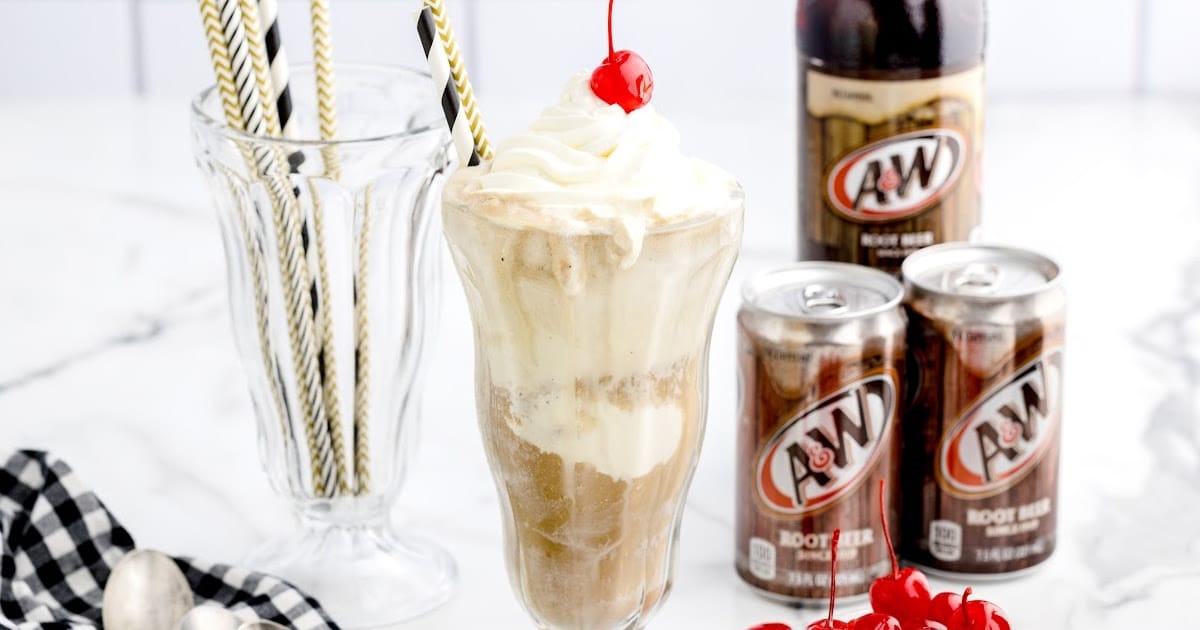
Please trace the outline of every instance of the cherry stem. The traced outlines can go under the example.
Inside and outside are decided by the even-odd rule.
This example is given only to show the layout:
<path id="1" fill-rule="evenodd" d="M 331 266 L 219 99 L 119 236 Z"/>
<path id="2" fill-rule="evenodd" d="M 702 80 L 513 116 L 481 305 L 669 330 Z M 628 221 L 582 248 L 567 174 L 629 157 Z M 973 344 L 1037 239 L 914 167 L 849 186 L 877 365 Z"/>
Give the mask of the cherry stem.
<path id="1" fill-rule="evenodd" d="M 894 577 L 899 575 L 899 567 L 897 557 L 895 552 L 888 525 L 887 513 L 885 505 L 886 479 L 881 479 L 879 483 L 879 508 L 883 532 L 890 556 Z"/>
<path id="2" fill-rule="evenodd" d="M 837 565 L 837 551 L 840 538 L 840 529 L 835 529 L 832 537 L 831 546 L 831 561 L 830 600 L 826 627 L 831 630 L 835 627 L 833 623 L 835 604 Z"/>
<path id="3" fill-rule="evenodd" d="M 609 0 L 608 15 L 608 32 L 609 54 L 609 59 L 615 56 L 613 29 L 613 8 L 616 0 Z"/>
<path id="4" fill-rule="evenodd" d="M 971 587 L 966 587 L 963 594 L 960 604 L 960 609 L 963 619 L 963 628 L 969 630 L 972 624 L 966 610 L 966 605 L 973 591 Z"/>

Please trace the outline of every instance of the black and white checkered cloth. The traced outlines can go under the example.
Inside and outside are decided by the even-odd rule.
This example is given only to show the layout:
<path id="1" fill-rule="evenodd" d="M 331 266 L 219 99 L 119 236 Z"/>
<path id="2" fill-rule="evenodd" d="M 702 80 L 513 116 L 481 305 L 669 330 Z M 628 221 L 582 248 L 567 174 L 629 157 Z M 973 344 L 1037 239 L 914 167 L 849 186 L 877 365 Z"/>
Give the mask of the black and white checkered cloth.
<path id="1" fill-rule="evenodd" d="M 3 457 L 0 472 L 0 628 L 16 630 L 55 630 L 100 628 L 103 587 L 115 563 L 135 547 L 133 539 L 93 493 L 83 486 L 68 465 L 42 452 L 22 451 Z M 298 630 L 337 628 L 314 600 L 278 578 L 233 567 L 179 558 L 175 559 L 195 594 L 198 604 L 212 601 L 245 618 L 270 620 Z"/>

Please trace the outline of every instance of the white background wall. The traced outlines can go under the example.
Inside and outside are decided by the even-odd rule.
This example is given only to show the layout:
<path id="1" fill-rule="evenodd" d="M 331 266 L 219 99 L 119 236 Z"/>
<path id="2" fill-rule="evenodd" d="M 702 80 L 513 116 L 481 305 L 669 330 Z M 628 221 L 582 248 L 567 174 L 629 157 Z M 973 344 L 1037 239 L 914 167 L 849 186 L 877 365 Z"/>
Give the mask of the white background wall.
<path id="1" fill-rule="evenodd" d="M 1200 0 L 991 0 L 988 87 L 993 98 L 1056 97 L 1096 97 L 1123 94 L 1200 95 Z M 0 100 L 107 98 L 136 94 L 156 98 L 183 98 L 211 79 L 195 0 L 0 0 Z M 661 98 L 694 108 L 721 108 L 741 100 L 792 97 L 794 0 L 621 0 L 618 4 L 618 46 L 636 49 L 649 59 L 659 81 Z M 481 93 L 548 102 L 567 73 L 594 65 L 604 54 L 604 0 L 448 0 Z M 383 62 L 420 61 L 410 15 L 418 0 L 333 0 L 337 54 L 340 59 Z M 305 1 L 282 0 L 284 36 L 293 61 L 309 58 Z"/>
<path id="2" fill-rule="evenodd" d="M 656 76 L 655 106 L 681 130 L 685 152 L 716 162 L 736 173 L 748 192 L 747 248 L 791 254 L 795 241 L 795 159 L 796 63 L 794 21 L 796 0 L 617 0 L 617 45 L 645 55 Z M 1066 103 L 1080 110 L 1141 97 L 1194 102 L 1200 95 L 1200 0 L 990 0 L 988 59 L 989 135 L 1016 125 L 1047 124 L 1040 116 L 1028 116 L 1026 106 L 1053 107 Z M 180 130 L 186 125 L 186 100 L 213 79 L 196 0 L 0 0 L 0 104 L 23 101 L 60 107 L 63 103 L 105 103 L 122 110 L 141 97 L 178 110 Z M 607 52 L 605 26 L 607 0 L 447 0 L 493 139 L 517 132 L 554 99 L 569 74 L 596 65 Z M 421 0 L 332 0 L 337 60 L 424 65 L 412 17 Z M 307 0 L 280 0 L 283 37 L 293 63 L 311 58 Z M 1023 151 L 1057 153 L 1068 140 L 1056 129 L 1043 129 Z M 983 210 L 986 216 L 1000 197 L 989 193 Z M 1098 115 L 1097 130 L 1118 122 Z M 1104 153 L 1119 151 L 1107 141 L 1099 141 Z"/>
<path id="3" fill-rule="evenodd" d="M 714 161 L 736 172 L 749 194 L 745 241 L 749 246 L 790 253 L 794 249 L 796 190 L 794 182 L 796 89 L 794 16 L 796 0 L 617 0 L 617 45 L 639 51 L 650 62 L 656 77 L 655 106 L 681 130 L 685 152 Z M 988 59 L 989 135 L 1015 125 L 1047 124 L 1023 108 L 1069 106 L 1080 110 L 1143 97 L 1183 101 L 1189 109 L 1200 95 L 1200 0 L 990 0 Z M 128 108 L 136 97 L 177 106 L 180 129 L 186 125 L 186 99 L 213 80 L 196 0 L 0 0 L 0 103 L 110 103 L 116 109 Z M 517 132 L 554 99 L 569 74 L 595 66 L 606 55 L 605 0 L 447 0 L 493 139 Z M 425 65 L 415 33 L 413 15 L 421 0 L 332 0 L 337 60 Z M 280 0 L 283 37 L 293 63 L 311 58 L 307 0 Z M 1043 129 L 1041 144 L 1022 147 L 1023 152 L 1057 152 L 1067 140 L 1057 129 Z M 1117 122 L 1097 114 L 1097 130 Z M 1096 135 L 1104 153 L 1119 150 Z M 985 197 L 985 216 L 997 196 Z"/>

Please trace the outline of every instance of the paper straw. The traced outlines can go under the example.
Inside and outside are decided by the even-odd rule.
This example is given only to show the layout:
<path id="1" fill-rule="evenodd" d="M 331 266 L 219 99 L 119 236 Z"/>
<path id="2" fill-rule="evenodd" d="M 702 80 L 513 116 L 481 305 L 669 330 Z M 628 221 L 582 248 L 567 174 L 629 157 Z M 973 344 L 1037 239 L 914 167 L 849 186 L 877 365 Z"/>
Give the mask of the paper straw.
<path id="1" fill-rule="evenodd" d="M 300 210 L 288 179 L 282 150 L 255 146 L 253 152 L 251 167 L 261 175 L 271 197 L 282 275 L 290 345 L 297 374 L 298 395 L 309 449 L 314 494 L 319 497 L 332 496 L 337 489 L 337 473 L 329 428 L 325 417 L 324 400 L 317 358 L 314 325 L 309 291 L 304 289 L 312 284 L 303 258 L 299 226 Z M 266 134 L 269 109 L 261 100 L 261 82 L 252 67 L 250 44 L 246 37 L 243 17 L 237 0 L 199 0 L 210 39 L 215 27 L 221 36 L 220 49 L 224 50 L 224 61 L 214 52 L 214 62 L 230 125 L 258 135 Z M 229 102 L 232 97 L 237 117 L 230 117 Z M 210 42 L 210 50 L 218 50 L 217 46 Z"/>
<path id="2" fill-rule="evenodd" d="M 336 83 L 334 69 L 332 33 L 328 0 L 311 0 L 310 8 L 313 49 L 317 88 L 320 136 L 322 140 L 332 141 L 337 139 Z M 336 152 L 333 147 L 325 146 L 323 152 L 327 172 L 332 179 L 338 179 L 340 170 Z"/>
<path id="3" fill-rule="evenodd" d="M 454 83 L 454 95 L 460 106 L 452 109 L 453 104 L 443 90 L 442 104 L 462 164 L 476 165 L 459 144 L 455 127 L 461 124 L 457 121 L 464 116 L 469 127 L 473 147 L 481 160 L 492 160 L 493 153 L 466 69 L 464 59 L 452 28 L 443 0 L 424 0 L 422 15 L 429 13 L 435 26 L 440 47 L 432 45 L 432 39 L 421 32 L 429 30 L 427 19 L 421 16 L 418 21 L 418 31 L 437 86 L 441 88 L 444 82 L 438 79 L 447 72 Z M 439 47 L 442 54 L 436 53 Z"/>
<path id="4" fill-rule="evenodd" d="M 311 0 L 310 8 L 314 61 L 317 87 L 319 127 L 321 139 L 328 142 L 336 141 L 338 134 L 332 31 L 328 0 Z M 359 471 L 368 468 L 363 459 L 367 452 L 365 448 L 360 449 L 359 435 L 365 435 L 366 383 L 361 365 L 367 358 L 365 323 L 366 316 L 365 285 L 358 277 L 366 272 L 365 265 L 356 265 L 354 284 L 356 378 L 353 429 L 355 492 L 361 494 L 365 492 L 362 482 L 358 481 Z M 327 176 L 335 181 L 340 179 L 341 170 L 336 147 L 326 143 L 321 149 Z M 321 271 L 324 279 L 326 266 L 323 237 L 323 213 L 315 194 L 313 207 Z M 365 261 L 368 242 L 364 235 L 360 240 L 360 260 Z M 338 423 L 338 437 L 342 436 Z M 330 320 L 326 319 L 326 325 L 331 326 Z"/>
<path id="5" fill-rule="evenodd" d="M 369 438 L 369 411 L 370 381 L 368 297 L 369 246 L 371 234 L 373 186 L 368 186 L 363 201 L 362 223 L 358 233 L 358 257 L 354 282 L 356 348 L 354 415 L 353 434 L 355 455 L 354 459 L 356 483 L 355 492 L 359 495 L 369 494 L 371 484 Z"/>
<path id="6" fill-rule="evenodd" d="M 264 38 L 271 75 L 271 83 L 283 138 L 296 138 L 295 125 L 293 121 L 293 105 L 290 93 L 290 81 L 288 60 L 279 25 L 277 0 L 258 0 L 260 24 L 264 29 Z M 303 153 L 298 152 L 289 157 L 299 156 L 303 158 Z"/>
<path id="7" fill-rule="evenodd" d="M 481 163 L 481 155 L 467 119 L 463 113 L 458 92 L 445 51 L 438 38 L 436 23 L 432 11 L 425 7 L 418 16 L 418 34 L 429 65 L 435 86 L 438 90 L 444 118 L 450 130 L 454 146 L 460 165 L 475 166 Z"/>
<path id="8" fill-rule="evenodd" d="M 222 22 L 226 39 L 229 44 L 245 120 L 251 121 L 245 131 L 258 135 L 281 137 L 281 125 L 275 106 L 277 102 L 273 71 L 267 72 L 269 64 L 265 38 L 260 37 L 260 23 L 256 4 L 243 0 L 220 0 L 222 4 Z M 333 478 L 326 477 L 324 487 L 328 489 L 335 487 L 344 492 L 349 488 L 345 478 L 344 452 L 339 457 L 338 446 L 344 443 L 340 432 L 331 428 L 340 426 L 340 409 L 337 403 L 336 366 L 332 359 L 332 326 L 327 317 L 327 275 L 324 263 L 324 242 L 319 219 L 314 220 L 315 234 L 311 232 L 307 217 L 301 216 L 301 244 L 311 284 L 308 292 L 315 322 L 322 332 L 317 362 L 327 423 L 331 425 L 329 441 L 335 466 Z M 326 459 L 327 452 L 312 453 L 314 459 Z M 319 215 L 320 207 L 314 194 L 314 211 Z M 265 154 L 264 170 L 273 157 Z M 321 439 L 316 443 L 323 449 L 327 440 Z M 294 196 L 299 197 L 300 189 L 292 187 Z M 315 251 L 309 246 L 313 241 L 317 244 Z"/>
<path id="9" fill-rule="evenodd" d="M 340 408 L 338 402 L 336 369 L 330 310 L 328 302 L 328 283 L 325 261 L 323 232 L 321 227 L 322 215 L 317 194 L 313 191 L 312 199 L 320 281 L 316 284 L 316 291 L 309 290 L 306 301 L 310 303 L 319 330 L 320 346 L 317 358 L 319 378 L 323 385 L 325 415 L 333 452 L 337 492 L 344 494 L 351 492 L 346 473 L 344 438 L 340 420 Z M 261 36 L 258 8 L 255 0 L 239 0 L 242 14 L 250 58 L 257 78 L 258 93 L 268 134 L 274 137 L 281 136 L 281 129 L 274 105 L 270 71 L 264 40 Z M 306 261 L 303 270 L 307 278 L 309 269 Z M 311 287 L 311 282 L 301 286 Z"/>
<path id="10" fill-rule="evenodd" d="M 280 415 L 283 437 L 286 442 L 292 434 L 287 407 L 282 371 L 271 348 L 267 311 L 266 275 L 264 265 L 265 254 L 262 250 L 261 241 L 257 244 L 250 238 L 251 230 L 248 218 L 239 205 L 238 216 L 240 230 L 245 237 L 246 254 L 251 270 L 254 308 L 261 356 L 267 374 L 275 409 Z M 243 123 L 232 63 L 221 26 L 219 10 L 214 0 L 203 0 L 200 6 L 223 107 L 228 124 L 235 128 L 243 128 Z M 240 145 L 248 164 L 254 164 L 253 157 Z"/>
<path id="11" fill-rule="evenodd" d="M 237 128 L 252 134 L 261 135 L 267 133 L 261 109 L 258 105 L 257 84 L 250 64 L 243 25 L 237 0 L 218 0 L 220 20 L 223 36 L 231 66 L 239 110 L 240 123 Z"/>
<path id="12" fill-rule="evenodd" d="M 356 494 L 367 494 L 370 485 L 368 436 L 369 386 L 369 340 L 367 306 L 367 279 L 369 254 L 369 207 L 367 207 L 361 233 L 358 237 L 358 256 L 354 277 L 355 341 L 355 392 L 353 430 L 355 490 Z M 322 140 L 333 142 L 337 139 L 338 130 L 332 30 L 328 0 L 311 0 L 310 9 L 317 88 L 320 136 Z M 327 145 L 321 149 L 328 177 L 339 180 L 341 168 L 335 146 Z M 314 204 L 318 236 L 322 229 L 320 208 Z M 319 249 L 322 260 L 321 264 L 324 269 L 324 253 Z M 324 247 L 318 238 L 318 248 Z"/>

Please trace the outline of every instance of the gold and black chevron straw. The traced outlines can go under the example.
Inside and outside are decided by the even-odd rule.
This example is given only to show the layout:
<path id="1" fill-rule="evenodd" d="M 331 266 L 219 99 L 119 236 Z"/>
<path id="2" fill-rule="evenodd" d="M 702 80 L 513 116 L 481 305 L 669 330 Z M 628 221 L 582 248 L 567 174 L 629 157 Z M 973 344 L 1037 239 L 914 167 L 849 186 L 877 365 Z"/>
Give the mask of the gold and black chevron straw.
<path id="1" fill-rule="evenodd" d="M 475 166 L 494 157 L 471 84 L 466 71 L 464 59 L 450 23 L 443 0 L 423 0 L 423 8 L 418 16 L 417 29 L 438 93 L 447 124 L 450 129 L 460 164 L 466 166 Z"/>
<path id="2" fill-rule="evenodd" d="M 326 498 L 350 493 L 351 485 L 345 470 L 345 452 L 334 387 L 337 380 L 334 366 L 329 359 L 333 342 L 328 317 L 325 265 L 309 265 L 305 234 L 309 229 L 298 199 L 299 191 L 291 184 L 289 161 L 281 147 L 254 146 L 246 155 L 251 172 L 262 178 L 270 193 L 274 226 L 279 244 L 279 263 L 282 277 L 292 361 L 297 371 L 297 394 L 309 456 L 313 497 Z M 229 127 L 251 134 L 277 138 L 284 135 L 284 126 L 291 116 L 286 72 L 272 67 L 272 61 L 284 62 L 281 40 L 271 41 L 270 30 L 279 35 L 274 4 L 266 0 L 199 0 L 201 10 Z M 271 354 L 268 328 L 264 313 L 256 313 L 264 358 Z M 259 247 L 247 243 L 252 261 L 264 264 Z M 319 223 L 315 240 L 319 258 L 323 258 L 323 241 Z M 256 282 L 256 308 L 261 309 L 265 288 Z M 283 392 L 275 392 L 276 401 L 282 409 Z M 263 14 L 268 18 L 264 31 Z M 284 383 L 273 383 L 279 389 Z"/>

